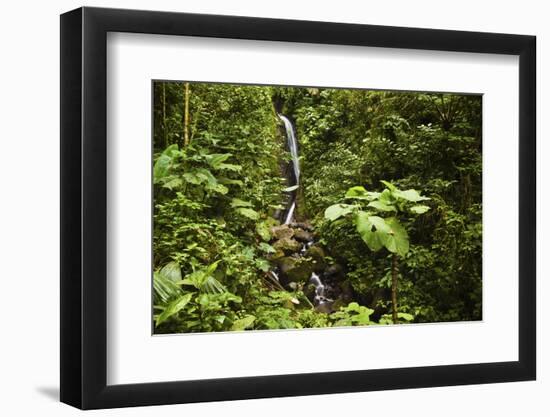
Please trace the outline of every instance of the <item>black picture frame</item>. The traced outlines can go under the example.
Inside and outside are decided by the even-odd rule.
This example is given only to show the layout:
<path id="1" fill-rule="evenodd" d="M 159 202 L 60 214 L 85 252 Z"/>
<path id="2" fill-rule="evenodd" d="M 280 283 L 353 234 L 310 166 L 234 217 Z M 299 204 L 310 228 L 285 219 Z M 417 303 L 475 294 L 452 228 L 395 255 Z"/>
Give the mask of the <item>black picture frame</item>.
<path id="1" fill-rule="evenodd" d="M 61 356 L 61 401 L 81 409 L 89 409 L 320 394 L 532 380 L 536 377 L 536 168 L 536 38 L 532 36 L 319 22 L 83 7 L 64 14 L 61 18 Z M 121 32 L 329 44 L 515 55 L 519 56 L 519 293 L 519 361 L 506 362 L 264 376 L 107 386 L 107 312 L 106 257 L 107 236 L 106 41 L 108 32 Z"/>

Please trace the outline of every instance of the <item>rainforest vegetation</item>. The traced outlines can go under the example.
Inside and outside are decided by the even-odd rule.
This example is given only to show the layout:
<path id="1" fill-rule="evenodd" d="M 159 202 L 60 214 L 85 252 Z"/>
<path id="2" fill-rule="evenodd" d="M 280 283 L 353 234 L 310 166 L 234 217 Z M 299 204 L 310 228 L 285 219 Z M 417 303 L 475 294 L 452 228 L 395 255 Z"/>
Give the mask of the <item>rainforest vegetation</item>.
<path id="1" fill-rule="evenodd" d="M 482 96 L 471 95 L 319 88 L 301 88 L 177 82 L 153 82 L 153 325 L 155 333 L 231 331 L 482 320 Z"/>

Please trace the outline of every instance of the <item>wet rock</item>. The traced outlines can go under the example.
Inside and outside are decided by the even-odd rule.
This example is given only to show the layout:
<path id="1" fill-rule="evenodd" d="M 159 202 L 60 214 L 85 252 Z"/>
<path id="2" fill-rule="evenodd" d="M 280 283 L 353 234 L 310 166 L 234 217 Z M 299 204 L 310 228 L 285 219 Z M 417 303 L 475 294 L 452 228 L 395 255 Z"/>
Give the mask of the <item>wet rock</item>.
<path id="1" fill-rule="evenodd" d="M 282 251 L 286 254 L 289 254 L 299 252 L 302 247 L 301 243 L 289 237 L 285 237 L 276 241 L 272 246 L 277 251 Z"/>
<path id="2" fill-rule="evenodd" d="M 292 238 L 294 234 L 294 230 L 287 225 L 282 225 L 278 226 L 275 226 L 270 229 L 271 234 L 275 239 L 279 239 Z"/>
<path id="3" fill-rule="evenodd" d="M 309 242 L 313 240 L 313 234 L 310 232 L 300 228 L 296 228 L 295 230 L 294 228 L 294 238 L 299 241 L 304 242 Z"/>
<path id="4" fill-rule="evenodd" d="M 326 256 L 324 250 L 319 246 L 310 246 L 306 251 L 304 255 L 308 258 L 312 259 L 314 272 L 320 273 L 324 271 L 326 267 L 325 256 Z"/>
<path id="5" fill-rule="evenodd" d="M 304 283 L 308 281 L 313 271 L 313 262 L 305 258 L 300 258 L 288 256 L 281 258 L 276 262 L 281 272 L 281 276 L 286 283 L 291 282 L 304 282 Z"/>
<path id="6" fill-rule="evenodd" d="M 314 307 L 316 311 L 324 313 L 329 314 L 335 311 L 332 301 L 323 301 Z"/>
<path id="7" fill-rule="evenodd" d="M 290 224 L 290 226 L 293 228 L 298 228 L 306 231 L 313 232 L 314 229 L 311 225 L 311 224 L 303 222 L 295 222 Z"/>

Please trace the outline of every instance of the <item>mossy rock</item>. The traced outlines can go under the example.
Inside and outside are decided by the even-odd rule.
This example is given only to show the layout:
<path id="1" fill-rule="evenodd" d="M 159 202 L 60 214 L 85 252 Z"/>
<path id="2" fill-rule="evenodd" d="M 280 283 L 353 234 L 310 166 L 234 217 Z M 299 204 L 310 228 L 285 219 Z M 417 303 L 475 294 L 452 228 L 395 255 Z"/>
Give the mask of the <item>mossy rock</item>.
<path id="1" fill-rule="evenodd" d="M 311 276 L 314 267 L 314 263 L 310 260 L 306 258 L 298 258 L 290 256 L 285 257 L 281 258 L 276 262 L 279 268 L 282 276 L 286 282 L 299 282 L 304 283 L 308 281 Z"/>
<path id="2" fill-rule="evenodd" d="M 310 232 L 299 228 L 295 229 L 294 230 L 294 238 L 302 242 L 309 242 L 313 240 L 313 233 Z"/>
<path id="3" fill-rule="evenodd" d="M 273 243 L 273 248 L 277 251 L 282 251 L 286 254 L 295 253 L 300 251 L 302 247 L 301 243 L 289 237 L 285 237 L 280 239 Z"/>
<path id="4" fill-rule="evenodd" d="M 325 256 L 326 256 L 324 251 L 321 247 L 317 246 L 312 246 L 306 251 L 305 256 L 312 259 L 313 263 L 314 271 L 318 273 L 323 271 L 326 267 Z"/>
<path id="5" fill-rule="evenodd" d="M 279 226 L 275 226 L 270 229 L 271 234 L 273 238 L 279 240 L 279 239 L 292 238 L 294 235 L 294 230 L 287 225 L 281 225 Z"/>

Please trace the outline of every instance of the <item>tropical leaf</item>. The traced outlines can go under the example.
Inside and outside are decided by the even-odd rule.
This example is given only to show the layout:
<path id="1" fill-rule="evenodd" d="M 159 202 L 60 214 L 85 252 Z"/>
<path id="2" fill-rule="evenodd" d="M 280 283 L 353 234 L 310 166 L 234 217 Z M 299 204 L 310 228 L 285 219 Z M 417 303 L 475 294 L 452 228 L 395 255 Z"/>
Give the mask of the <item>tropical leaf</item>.
<path id="1" fill-rule="evenodd" d="M 223 170 L 231 171 L 235 172 L 239 172 L 242 170 L 242 166 L 241 165 L 233 164 L 222 163 L 218 165 L 216 169 Z"/>
<path id="2" fill-rule="evenodd" d="M 233 155 L 229 154 L 206 154 L 208 155 L 204 155 L 204 157 L 207 162 L 212 168 L 217 169 L 218 169 L 220 165 L 230 157 Z"/>
<path id="3" fill-rule="evenodd" d="M 399 190 L 397 190 L 393 191 L 393 195 L 399 198 L 412 202 L 416 202 L 421 201 L 430 200 L 430 198 L 422 196 L 420 194 L 417 190 L 411 189 L 403 191 Z"/>
<path id="4" fill-rule="evenodd" d="M 250 202 L 246 201 L 236 198 L 233 198 L 230 205 L 234 208 L 237 207 L 251 207 L 254 205 Z"/>
<path id="5" fill-rule="evenodd" d="M 193 293 L 188 293 L 178 298 L 167 305 L 164 309 L 157 317 L 155 325 L 158 326 L 169 318 L 173 316 L 183 309 L 191 300 Z"/>
<path id="6" fill-rule="evenodd" d="M 409 322 L 413 320 L 414 320 L 414 316 L 410 314 L 406 313 L 399 312 L 398 314 L 398 318 L 402 319 Z"/>
<path id="7" fill-rule="evenodd" d="M 213 275 L 217 268 L 220 261 L 218 260 L 207 267 L 198 270 L 188 275 L 184 279 L 177 282 L 178 284 L 189 285 L 194 287 L 200 291 L 200 292 L 209 294 L 224 293 L 228 291 L 226 289 Z"/>
<path id="8" fill-rule="evenodd" d="M 173 281 L 169 279 L 165 276 L 161 274 L 156 270 L 153 275 L 153 290 L 154 300 L 155 304 L 165 304 L 171 300 L 181 295 L 182 293 L 181 288 Z"/>
<path id="9" fill-rule="evenodd" d="M 164 188 L 168 188 L 169 190 L 173 190 L 174 188 L 178 188 L 182 186 L 183 184 L 183 180 L 180 178 L 173 178 L 170 180 L 165 182 L 162 186 Z"/>
<path id="10" fill-rule="evenodd" d="M 244 207 L 239 207 L 235 209 L 237 213 L 252 220 L 258 220 L 260 216 L 258 212 L 250 208 Z"/>
<path id="11" fill-rule="evenodd" d="M 173 282 L 176 282 L 182 279 L 181 270 L 180 265 L 176 262 L 172 261 L 165 265 L 159 272 L 160 275 L 168 279 Z"/>
<path id="12" fill-rule="evenodd" d="M 392 217 L 385 220 L 386 225 L 389 226 L 390 230 L 387 234 L 386 240 L 383 245 L 392 253 L 397 253 L 399 256 L 404 257 L 408 253 L 409 249 L 409 240 L 408 235 L 405 229 L 396 218 Z"/>
<path id="13" fill-rule="evenodd" d="M 397 190 L 397 187 L 391 183 L 387 181 L 383 180 L 381 180 L 381 183 L 388 189 L 393 193 L 394 192 Z"/>
<path id="14" fill-rule="evenodd" d="M 353 205 L 343 204 L 336 204 L 331 206 L 326 209 L 324 215 L 327 220 L 333 221 L 341 217 L 351 213 L 357 208 Z"/>
<path id="15" fill-rule="evenodd" d="M 371 201 L 368 205 L 368 207 L 372 207 L 380 211 L 388 212 L 391 211 L 395 211 L 396 213 L 397 209 L 393 205 L 387 204 L 381 201 Z"/>
<path id="16" fill-rule="evenodd" d="M 368 193 L 366 189 L 362 186 L 355 186 L 348 189 L 345 195 L 346 198 L 364 199 L 368 199 Z"/>
<path id="17" fill-rule="evenodd" d="M 202 179 L 198 177 L 195 173 L 191 172 L 187 172 L 182 175 L 182 176 L 185 181 L 191 184 L 195 184 L 196 185 L 201 184 L 202 180 Z"/>
<path id="18" fill-rule="evenodd" d="M 354 219 L 357 231 L 363 240 L 372 251 L 378 251 L 383 247 L 383 243 L 380 237 L 380 233 L 377 233 L 372 230 L 374 225 L 370 220 L 368 213 L 362 211 L 358 211 Z"/>
<path id="19" fill-rule="evenodd" d="M 260 242 L 258 246 L 261 251 L 265 253 L 275 253 L 276 251 L 272 246 L 265 242 Z"/>
<path id="20" fill-rule="evenodd" d="M 270 231 L 271 227 L 277 224 L 278 224 L 274 219 L 270 218 L 269 218 L 265 220 L 257 223 L 255 229 L 256 229 L 256 233 L 261 237 L 263 241 L 267 241 L 266 242 L 270 240 L 272 236 Z"/>
<path id="21" fill-rule="evenodd" d="M 237 320 L 232 324 L 231 331 L 242 331 L 250 327 L 254 323 L 255 319 L 255 317 L 251 315 L 249 315 Z"/>
<path id="22" fill-rule="evenodd" d="M 353 199 L 366 200 L 370 201 L 375 200 L 380 197 L 380 193 L 376 192 L 367 191 L 363 186 L 355 186 L 348 189 L 345 195 L 345 198 Z"/>
<path id="23" fill-rule="evenodd" d="M 167 147 L 157 159 L 153 167 L 153 182 L 156 184 L 169 174 L 169 170 L 172 163 L 174 157 L 178 151 L 178 145 L 174 144 Z"/>
<path id="24" fill-rule="evenodd" d="M 416 214 L 422 214 L 430 210 L 430 207 L 425 205 L 416 205 L 409 208 L 410 211 Z"/>
<path id="25" fill-rule="evenodd" d="M 163 154 L 158 157 L 155 163 L 153 169 L 153 176 L 155 184 L 160 182 L 164 177 L 168 175 L 170 166 L 172 159 L 167 155 Z"/>

